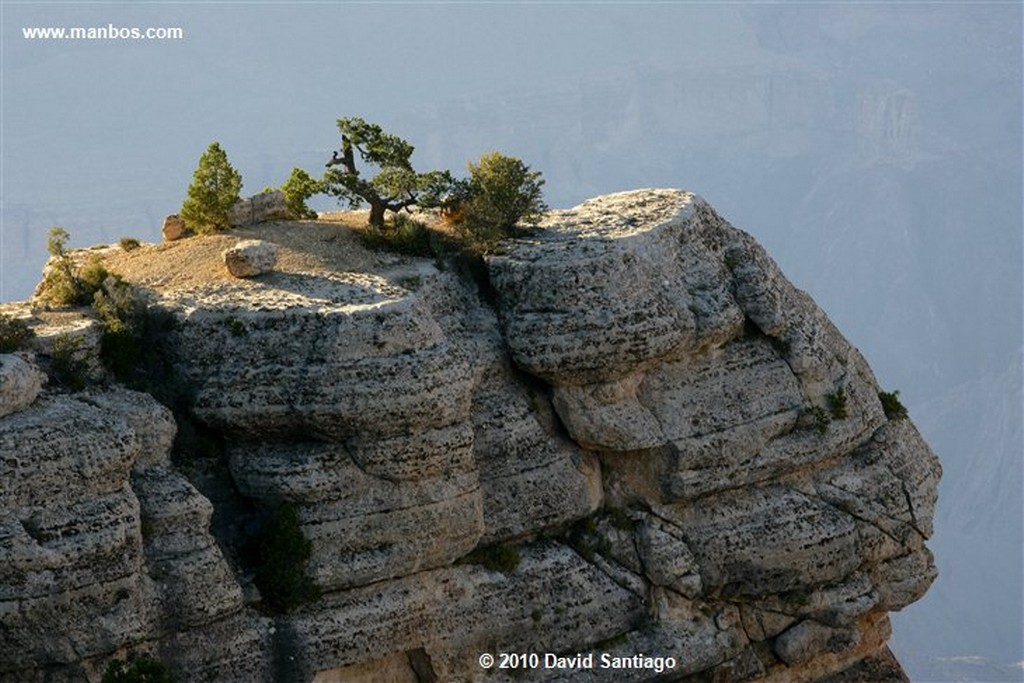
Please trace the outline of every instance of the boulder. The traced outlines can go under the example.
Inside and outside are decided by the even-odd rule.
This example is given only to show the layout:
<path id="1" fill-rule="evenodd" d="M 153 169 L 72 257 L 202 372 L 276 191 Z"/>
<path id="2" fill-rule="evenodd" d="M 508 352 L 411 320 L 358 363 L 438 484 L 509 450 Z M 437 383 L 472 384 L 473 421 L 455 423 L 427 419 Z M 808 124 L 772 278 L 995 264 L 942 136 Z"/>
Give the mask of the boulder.
<path id="1" fill-rule="evenodd" d="M 22 410 L 34 402 L 46 380 L 46 376 L 35 366 L 19 355 L 11 354 L 0 354 L 0 417 Z"/>
<path id="2" fill-rule="evenodd" d="M 251 225 L 273 220 L 287 220 L 292 217 L 285 201 L 284 193 L 279 190 L 265 192 L 246 198 L 239 199 L 231 208 L 228 219 L 231 226 L 236 227 Z"/>
<path id="3" fill-rule="evenodd" d="M 273 270 L 277 259 L 277 247 L 271 243 L 258 240 L 246 240 L 223 252 L 224 262 L 229 272 L 235 277 L 244 278 L 256 276 Z"/>
<path id="4" fill-rule="evenodd" d="M 176 214 L 172 214 L 165 217 L 162 228 L 162 236 L 164 241 L 167 242 L 178 240 L 186 236 L 187 230 L 184 220 Z"/>

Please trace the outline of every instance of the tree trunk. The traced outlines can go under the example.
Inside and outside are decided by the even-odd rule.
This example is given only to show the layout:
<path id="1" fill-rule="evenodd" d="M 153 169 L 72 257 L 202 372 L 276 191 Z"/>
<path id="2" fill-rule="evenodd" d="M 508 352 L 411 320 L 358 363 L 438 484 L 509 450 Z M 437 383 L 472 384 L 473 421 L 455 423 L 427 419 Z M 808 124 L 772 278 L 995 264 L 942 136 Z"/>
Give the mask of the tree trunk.
<path id="1" fill-rule="evenodd" d="M 369 224 L 381 230 L 384 230 L 384 218 L 386 206 L 383 202 L 371 202 L 370 209 Z"/>

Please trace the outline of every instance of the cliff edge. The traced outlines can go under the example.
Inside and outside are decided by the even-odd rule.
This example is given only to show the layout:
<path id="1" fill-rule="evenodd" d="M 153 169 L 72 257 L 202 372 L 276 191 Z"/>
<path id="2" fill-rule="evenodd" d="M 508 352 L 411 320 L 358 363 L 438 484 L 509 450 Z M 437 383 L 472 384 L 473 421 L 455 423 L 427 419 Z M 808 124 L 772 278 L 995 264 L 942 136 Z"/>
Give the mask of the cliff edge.
<path id="1" fill-rule="evenodd" d="M 182 681 L 608 681 L 905 681 L 886 647 L 889 613 L 920 599 L 936 575 L 927 547 L 941 467 L 908 418 L 886 412 L 870 367 L 810 298 L 789 283 L 764 250 L 695 195 L 679 190 L 641 190 L 594 198 L 573 209 L 548 212 L 539 228 L 504 244 L 474 279 L 456 262 L 369 252 L 339 226 L 323 222 L 267 224 L 245 234 L 280 244 L 277 270 L 249 279 L 231 278 L 216 259 L 233 234 L 150 246 L 106 259 L 111 272 L 123 271 L 168 323 L 159 344 L 182 397 L 177 416 L 150 396 L 101 379 L 80 392 L 43 385 L 56 334 L 95 335 L 90 315 L 3 307 L 37 331 L 30 350 L 0 358 L 0 681 L 97 681 L 111 658 L 146 652 L 163 659 Z M 270 608 L 255 584 L 243 541 L 262 510 L 293 508 L 311 551 L 304 573 L 319 587 L 319 598 L 286 612 Z M 145 262 L 175 263 L 180 273 L 147 271 Z M 288 239 L 305 230 L 302 249 Z"/>

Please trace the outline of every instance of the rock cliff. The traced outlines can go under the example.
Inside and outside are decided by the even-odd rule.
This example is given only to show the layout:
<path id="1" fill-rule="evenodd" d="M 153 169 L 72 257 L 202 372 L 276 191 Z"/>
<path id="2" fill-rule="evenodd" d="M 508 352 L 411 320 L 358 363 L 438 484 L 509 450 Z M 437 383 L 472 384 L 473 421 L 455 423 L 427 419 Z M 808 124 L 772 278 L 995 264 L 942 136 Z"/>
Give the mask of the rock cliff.
<path id="1" fill-rule="evenodd" d="M 50 350 L 40 334 L 32 351 L 0 357 L 0 681 L 97 681 L 110 659 L 147 651 L 166 661 L 182 681 L 781 681 L 906 680 L 886 649 L 889 613 L 919 599 L 936 575 L 927 547 L 941 467 L 908 418 L 887 417 L 871 369 L 809 297 L 792 286 L 760 246 L 695 195 L 676 190 L 643 190 L 596 198 L 570 210 L 549 212 L 539 226 L 486 260 L 487 277 L 472 279 L 449 261 L 361 254 L 365 268 L 292 267 L 286 243 L 276 271 L 252 278 L 138 282 L 154 310 L 172 319 L 159 343 L 176 381 L 188 388 L 178 418 L 149 395 L 106 383 L 74 393 L 41 383 Z M 320 597 L 284 614 L 262 600 L 244 550 L 245 526 L 282 503 L 294 509 L 312 551 L 304 571 L 319 587 Z M 40 331 L 58 324 L 49 313 L 8 306 Z M 88 320 L 63 320 L 64 329 L 88 329 Z M 273 242 L 279 225 L 269 224 L 258 237 Z M 132 258 L 174 258 L 142 248 Z"/>

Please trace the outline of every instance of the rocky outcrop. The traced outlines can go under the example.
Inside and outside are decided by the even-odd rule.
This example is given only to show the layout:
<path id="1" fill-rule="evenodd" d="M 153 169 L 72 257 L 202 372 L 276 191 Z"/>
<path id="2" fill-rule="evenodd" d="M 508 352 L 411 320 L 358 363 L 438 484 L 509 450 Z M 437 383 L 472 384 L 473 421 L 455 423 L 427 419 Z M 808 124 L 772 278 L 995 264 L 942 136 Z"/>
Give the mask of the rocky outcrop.
<path id="1" fill-rule="evenodd" d="M 285 202 L 284 193 L 278 189 L 254 195 L 251 197 L 239 199 L 230 209 L 228 221 L 232 227 L 246 226 L 274 220 L 286 220 L 290 218 L 290 212 Z"/>
<path id="2" fill-rule="evenodd" d="M 728 224 L 698 197 L 678 190 L 647 190 L 603 197 L 546 216 L 540 229 L 508 243 L 488 261 L 489 285 L 466 277 L 458 263 L 393 257 L 371 273 L 279 268 L 256 279 L 220 279 L 148 291 L 149 303 L 171 317 L 161 348 L 188 400 L 184 431 L 203 429 L 217 444 L 178 438 L 179 467 L 169 460 L 176 427 L 168 411 L 145 395 L 114 388 L 70 394 L 49 390 L 0 420 L 0 545 L 9 562 L 0 563 L 0 680 L 95 680 L 109 658 L 127 652 L 155 651 L 187 681 L 732 681 L 901 680 L 884 645 L 890 635 L 886 614 L 919 599 L 936 575 L 927 547 L 940 467 L 909 420 L 886 417 L 871 370 L 812 300 L 791 285 L 752 237 Z M 320 586 L 321 598 L 288 613 L 276 613 L 254 585 L 240 528 L 283 503 L 293 508 L 312 552 L 303 571 Z M 480 654 L 537 653 L 540 666 L 492 667 Z"/>

